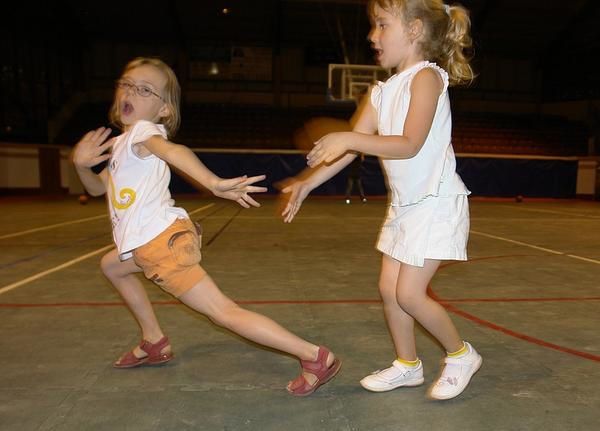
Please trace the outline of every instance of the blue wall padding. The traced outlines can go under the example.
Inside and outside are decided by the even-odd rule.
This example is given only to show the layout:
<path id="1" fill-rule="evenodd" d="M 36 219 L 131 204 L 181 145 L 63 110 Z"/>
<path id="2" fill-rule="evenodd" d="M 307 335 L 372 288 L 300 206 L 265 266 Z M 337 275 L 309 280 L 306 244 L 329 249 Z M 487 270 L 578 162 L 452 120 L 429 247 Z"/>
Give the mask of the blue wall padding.
<path id="1" fill-rule="evenodd" d="M 550 159 L 517 159 L 470 157 L 457 157 L 457 169 L 463 180 L 474 196 L 507 197 L 520 195 L 530 197 L 575 198 L 578 160 Z M 279 192 L 275 184 L 283 179 L 296 175 L 307 167 L 304 154 L 209 153 L 197 152 L 198 156 L 207 167 L 221 177 L 228 178 L 245 174 L 249 176 L 267 174 L 267 179 L 260 184 L 269 188 L 268 193 L 275 194 Z M 361 175 L 366 195 L 386 195 L 385 179 L 382 173 L 378 159 L 374 157 L 366 157 L 361 168 Z M 312 194 L 327 195 L 344 195 L 349 167 L 335 177 L 315 190 Z M 173 193 L 193 193 L 196 189 L 174 172 L 170 187 Z"/>

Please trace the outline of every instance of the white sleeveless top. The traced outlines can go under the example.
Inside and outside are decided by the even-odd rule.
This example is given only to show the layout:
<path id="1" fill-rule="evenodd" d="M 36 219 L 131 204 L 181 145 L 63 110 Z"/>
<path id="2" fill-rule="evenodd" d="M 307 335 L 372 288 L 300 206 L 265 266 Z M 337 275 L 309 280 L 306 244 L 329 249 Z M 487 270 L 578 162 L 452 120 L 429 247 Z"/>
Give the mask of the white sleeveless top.
<path id="1" fill-rule="evenodd" d="M 380 159 L 387 177 L 392 206 L 404 206 L 417 203 L 429 196 L 437 196 L 466 195 L 470 193 L 456 172 L 456 161 L 451 142 L 452 121 L 448 91 L 448 74 L 434 63 L 422 61 L 391 77 L 385 82 L 380 82 L 372 89 L 371 101 L 378 115 L 378 133 L 383 136 L 392 135 L 402 135 L 411 97 L 411 85 L 413 77 L 424 68 L 432 68 L 439 73 L 444 83 L 442 92 L 439 97 L 437 106 L 431 129 L 420 151 L 411 159 Z"/>
<path id="2" fill-rule="evenodd" d="M 175 207 L 168 188 L 170 181 L 170 170 L 166 162 L 152 154 L 141 159 L 133 150 L 134 144 L 143 142 L 156 134 L 166 139 L 166 131 L 163 125 L 159 125 L 149 121 L 138 121 L 129 131 L 116 137 L 108 167 L 107 197 L 114 239 L 121 261 L 131 257 L 133 250 L 155 238 L 178 218 L 188 218 L 187 212 L 183 209 Z"/>

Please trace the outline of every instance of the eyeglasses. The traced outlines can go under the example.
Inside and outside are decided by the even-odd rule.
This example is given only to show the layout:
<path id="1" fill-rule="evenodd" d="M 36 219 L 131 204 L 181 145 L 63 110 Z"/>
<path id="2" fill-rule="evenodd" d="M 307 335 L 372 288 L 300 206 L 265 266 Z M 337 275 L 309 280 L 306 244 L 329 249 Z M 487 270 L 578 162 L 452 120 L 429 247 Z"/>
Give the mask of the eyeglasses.
<path id="1" fill-rule="evenodd" d="M 143 85 L 136 85 L 129 81 L 123 80 L 118 80 L 115 85 L 117 89 L 124 91 L 128 91 L 133 89 L 136 94 L 142 97 L 149 97 L 153 95 L 164 101 L 163 97 L 162 97 L 151 89 L 150 87 Z"/>

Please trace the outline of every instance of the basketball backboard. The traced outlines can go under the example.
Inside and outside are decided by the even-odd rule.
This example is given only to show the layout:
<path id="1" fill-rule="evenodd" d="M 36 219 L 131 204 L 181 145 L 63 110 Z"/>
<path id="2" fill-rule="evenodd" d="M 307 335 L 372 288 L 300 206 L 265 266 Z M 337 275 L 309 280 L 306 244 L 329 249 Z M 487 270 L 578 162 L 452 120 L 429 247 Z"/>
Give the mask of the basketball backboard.
<path id="1" fill-rule="evenodd" d="M 334 102 L 353 102 L 357 103 L 361 96 L 368 90 L 369 86 L 379 81 L 385 81 L 392 73 L 392 71 L 379 66 L 369 65 L 341 64 L 329 64 L 328 73 L 328 85 L 327 96 L 329 101 Z"/>

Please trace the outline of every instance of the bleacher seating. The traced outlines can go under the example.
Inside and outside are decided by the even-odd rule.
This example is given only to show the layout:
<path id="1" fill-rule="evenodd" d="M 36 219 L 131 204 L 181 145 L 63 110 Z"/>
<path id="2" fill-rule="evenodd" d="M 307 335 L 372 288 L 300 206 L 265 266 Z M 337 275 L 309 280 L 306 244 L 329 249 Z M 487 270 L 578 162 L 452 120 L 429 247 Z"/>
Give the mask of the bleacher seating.
<path id="1" fill-rule="evenodd" d="M 328 117 L 349 119 L 354 111 L 352 106 L 337 105 L 300 108 L 278 108 L 270 106 L 233 105 L 225 104 L 197 104 L 182 107 L 182 125 L 174 141 L 195 148 L 256 149 L 294 149 L 293 134 L 308 120 L 315 117 Z M 587 130 L 583 125 L 558 117 L 547 117 L 543 118 L 497 114 L 460 114 L 453 117 L 453 145 L 456 153 L 475 153 L 562 156 L 581 156 L 587 154 Z M 108 105 L 84 107 L 69 123 L 56 143 L 73 145 L 85 131 L 107 124 Z"/>
<path id="2" fill-rule="evenodd" d="M 479 153 L 502 154 L 560 156 L 581 156 L 587 154 L 587 130 L 584 126 L 559 117 L 545 117 L 511 116 L 499 114 L 480 114 L 478 115 L 463 115 L 454 117 L 453 132 L 453 145 L 456 153 Z"/>
<path id="3" fill-rule="evenodd" d="M 352 114 L 352 110 L 334 107 L 330 108 L 278 108 L 267 106 L 211 105 L 185 106 L 182 111 L 182 125 L 177 137 L 177 141 L 196 148 L 232 148 L 255 149 L 294 149 L 292 138 L 294 131 L 301 127 L 308 119 L 317 116 L 325 116 L 348 119 Z"/>

